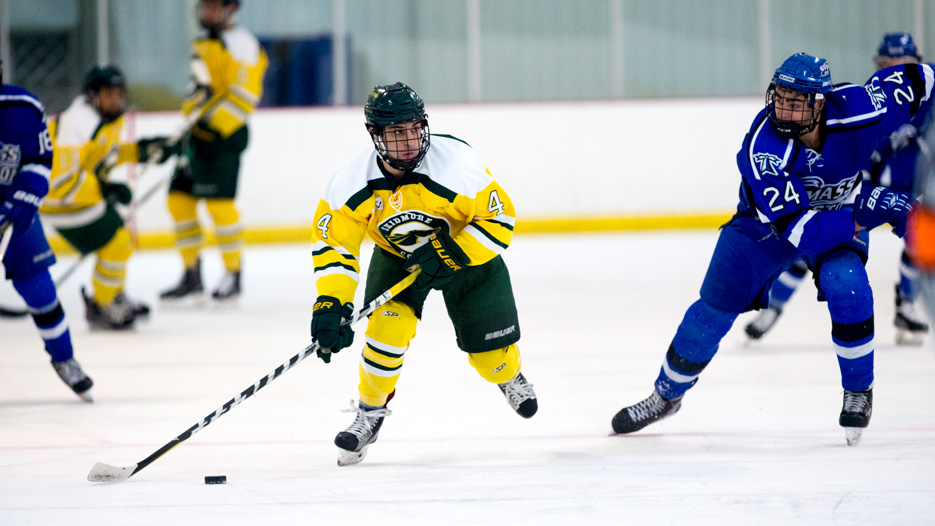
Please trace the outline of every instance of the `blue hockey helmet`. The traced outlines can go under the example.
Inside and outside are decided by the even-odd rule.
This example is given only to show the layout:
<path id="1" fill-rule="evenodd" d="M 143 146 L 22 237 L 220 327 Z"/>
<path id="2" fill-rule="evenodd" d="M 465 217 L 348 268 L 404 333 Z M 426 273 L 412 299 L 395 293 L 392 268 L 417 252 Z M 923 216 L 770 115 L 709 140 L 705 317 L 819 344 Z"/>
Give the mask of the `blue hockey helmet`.
<path id="1" fill-rule="evenodd" d="M 825 98 L 823 97 L 833 89 L 829 63 L 824 59 L 799 52 L 786 59 L 775 72 L 767 92 L 766 103 L 770 123 L 778 135 L 785 137 L 798 137 L 814 129 L 820 118 L 823 105 L 815 103 Z M 776 113 L 777 87 L 806 96 L 807 109 L 794 111 L 789 118 L 781 118 Z M 788 113 L 786 109 L 782 113 Z"/>
<path id="2" fill-rule="evenodd" d="M 909 33 L 901 32 L 903 33 L 889 33 L 884 36 L 878 48 L 878 56 L 893 58 L 912 57 L 919 58 L 918 49 L 912 37 Z"/>

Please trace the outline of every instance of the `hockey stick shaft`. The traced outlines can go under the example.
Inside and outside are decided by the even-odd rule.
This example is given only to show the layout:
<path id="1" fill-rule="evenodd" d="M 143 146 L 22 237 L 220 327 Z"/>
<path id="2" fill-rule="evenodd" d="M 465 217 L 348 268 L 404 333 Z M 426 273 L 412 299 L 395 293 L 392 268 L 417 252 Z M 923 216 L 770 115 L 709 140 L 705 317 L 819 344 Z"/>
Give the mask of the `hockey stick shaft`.
<path id="1" fill-rule="evenodd" d="M 120 467 L 99 463 L 95 464 L 88 476 L 88 480 L 94 482 L 120 482 L 127 479 L 179 445 L 257 392 L 320 348 L 318 343 L 314 342 L 299 353 L 284 362 L 254 384 L 248 387 L 239 394 L 226 402 L 214 411 L 135 465 Z M 343 321 L 342 325 L 352 325 L 370 314 L 412 284 L 421 272 L 417 270 L 405 278 L 372 301 L 348 320 Z"/>
<path id="2" fill-rule="evenodd" d="M 13 229 L 11 224 L 9 221 L 7 221 L 0 225 L 0 263 L 5 256 L 6 251 L 10 243 L 12 237 Z"/>

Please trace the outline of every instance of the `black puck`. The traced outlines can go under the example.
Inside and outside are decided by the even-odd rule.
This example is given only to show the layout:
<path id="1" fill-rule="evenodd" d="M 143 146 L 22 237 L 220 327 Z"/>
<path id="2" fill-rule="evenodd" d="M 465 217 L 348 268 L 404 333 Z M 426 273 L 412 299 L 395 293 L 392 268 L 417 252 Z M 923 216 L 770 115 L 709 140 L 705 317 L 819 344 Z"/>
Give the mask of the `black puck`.
<path id="1" fill-rule="evenodd" d="M 205 484 L 226 484 L 227 479 L 226 476 L 205 476 Z"/>

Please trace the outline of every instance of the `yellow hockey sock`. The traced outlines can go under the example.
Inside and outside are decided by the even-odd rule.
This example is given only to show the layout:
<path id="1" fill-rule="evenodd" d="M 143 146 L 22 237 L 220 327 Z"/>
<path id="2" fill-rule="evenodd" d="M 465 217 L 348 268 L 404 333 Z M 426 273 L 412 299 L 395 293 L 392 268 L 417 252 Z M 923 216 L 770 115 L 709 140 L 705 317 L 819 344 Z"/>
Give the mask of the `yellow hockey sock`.
<path id="1" fill-rule="evenodd" d="M 175 222 L 175 246 L 181 253 L 185 268 L 190 268 L 198 261 L 200 250 L 203 244 L 203 237 L 202 230 L 197 218 L 197 199 L 183 192 L 171 191 L 168 198 L 168 208 Z"/>
<path id="2" fill-rule="evenodd" d="M 509 381 L 518 374 L 521 368 L 521 359 L 517 344 L 512 344 L 507 347 L 491 351 L 476 353 L 468 353 L 469 362 L 486 381 L 499 384 Z"/>
<path id="3" fill-rule="evenodd" d="M 400 374 L 405 352 L 416 333 L 416 326 L 418 321 L 412 308 L 398 301 L 389 301 L 378 309 L 371 315 L 366 332 L 366 341 L 361 357 L 359 368 L 359 391 L 360 401 L 369 406 L 382 407 L 387 401 L 388 396 L 394 391 Z"/>
<path id="4" fill-rule="evenodd" d="M 130 241 L 130 234 L 126 228 L 120 227 L 110 241 L 96 252 L 97 260 L 92 276 L 92 280 L 95 301 L 101 305 L 108 305 L 112 303 L 116 295 L 124 289 L 127 262 L 133 252 Z"/>
<path id="5" fill-rule="evenodd" d="M 215 222 L 215 232 L 227 272 L 235 272 L 240 270 L 243 245 L 243 229 L 239 219 L 239 213 L 234 204 L 233 199 L 206 199 L 207 209 Z"/>

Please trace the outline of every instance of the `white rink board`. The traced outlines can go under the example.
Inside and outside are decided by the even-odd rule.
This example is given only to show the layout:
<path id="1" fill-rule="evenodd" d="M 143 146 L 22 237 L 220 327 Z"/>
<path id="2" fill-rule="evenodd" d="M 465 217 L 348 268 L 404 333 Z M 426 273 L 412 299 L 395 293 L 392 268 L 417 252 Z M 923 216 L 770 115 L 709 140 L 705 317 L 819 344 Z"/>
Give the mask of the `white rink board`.
<path id="1" fill-rule="evenodd" d="M 91 271 L 85 267 L 62 292 L 79 359 L 96 382 L 94 405 L 81 404 L 54 376 L 31 322 L 0 320 L 0 522 L 3 526 L 99 524 L 167 525 L 464 524 L 880 525 L 929 523 L 935 512 L 935 406 L 928 402 L 935 369 L 935 348 L 931 334 L 921 349 L 894 346 L 892 289 L 901 245 L 891 234 L 874 233 L 869 268 L 876 299 L 877 340 L 874 418 L 859 447 L 847 447 L 837 421 L 842 395 L 826 306 L 815 301 L 812 285 L 806 281 L 767 340 L 744 349 L 740 332 L 749 315 L 740 318 L 677 416 L 628 437 L 609 437 L 612 414 L 648 395 L 675 327 L 696 295 L 717 235 L 709 232 L 518 237 L 507 254 L 521 317 L 524 372 L 537 389 L 541 412 L 528 422 L 513 414 L 495 386 L 484 383 L 457 349 L 439 297 L 431 296 L 380 437 L 363 464 L 338 469 L 332 439 L 352 418 L 341 411 L 356 394 L 357 364 L 363 331 L 359 326 L 354 347 L 340 353 L 328 367 L 312 357 L 123 484 L 90 484 L 84 479 L 95 461 L 124 466 L 142 459 L 305 346 L 314 294 L 309 246 L 246 247 L 244 295 L 238 308 L 178 311 L 155 307 L 151 322 L 128 334 L 88 333 L 76 287 Z M 129 293 L 149 302 L 178 276 L 178 257 L 170 251 L 146 251 L 130 260 Z M 568 266 L 558 251 L 592 254 L 587 271 Z M 213 286 L 222 272 L 216 252 L 205 257 L 206 286 Z M 227 475 L 227 485 L 205 486 L 205 475 Z M 0 289 L 3 305 L 14 301 L 8 284 Z M 73 261 L 65 258 L 53 271 L 54 276 Z"/>
<path id="2" fill-rule="evenodd" d="M 432 133 L 452 134 L 472 144 L 514 201 L 520 221 L 531 218 L 731 213 L 735 209 L 740 181 L 734 158 L 762 102 L 761 98 L 599 102 L 461 105 L 426 105 Z M 245 226 L 311 225 L 320 196 L 332 173 L 360 152 L 373 147 L 364 126 L 363 108 L 259 109 L 251 119 L 250 144 L 244 156 L 237 199 Z M 172 225 L 163 194 L 139 210 L 139 231 L 170 230 Z M 179 113 L 154 113 L 137 115 L 137 135 L 171 134 L 182 121 Z M 144 189 L 168 175 L 172 163 L 149 170 L 141 184 Z"/>

